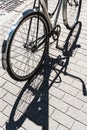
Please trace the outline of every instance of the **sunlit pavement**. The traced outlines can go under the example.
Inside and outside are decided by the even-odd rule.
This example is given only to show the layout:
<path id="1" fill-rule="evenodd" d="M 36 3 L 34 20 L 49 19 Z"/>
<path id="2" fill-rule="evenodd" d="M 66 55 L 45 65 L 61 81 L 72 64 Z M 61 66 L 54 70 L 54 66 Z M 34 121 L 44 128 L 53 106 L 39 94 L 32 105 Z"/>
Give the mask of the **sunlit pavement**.
<path id="1" fill-rule="evenodd" d="M 26 114 L 24 120 L 21 124 L 21 126 L 19 123 L 19 128 L 16 128 L 13 124 L 13 126 L 8 125 L 7 129 L 6 128 L 6 122 L 8 122 L 12 109 L 14 106 L 15 100 L 17 99 L 18 95 L 26 83 L 27 82 L 18 82 L 12 79 L 2 67 L 1 58 L 0 59 L 0 130 L 28 130 L 47 130 L 47 126 L 49 130 L 86 130 L 87 128 L 87 96 L 83 95 L 82 83 L 78 79 L 74 78 L 61 74 L 61 83 L 54 82 L 51 87 L 48 95 L 49 99 L 48 99 L 45 94 L 45 97 L 48 101 L 46 105 L 46 103 L 43 98 L 42 102 L 43 106 L 47 105 L 43 109 L 47 108 L 48 111 L 40 112 L 39 114 L 34 112 L 33 117 L 37 116 L 36 117 L 36 120 L 30 119 Z M 82 9 L 81 14 L 79 21 L 83 22 L 82 23 L 82 28 L 80 36 L 78 40 L 78 44 L 82 45 L 81 46 L 78 50 L 75 56 L 70 58 L 70 63 L 68 67 L 68 73 L 75 75 L 73 76 L 77 76 L 81 79 L 82 79 L 86 86 L 87 86 L 87 0 L 84 0 L 82 5 Z M 27 1 L 11 11 L 10 13 L 5 12 L 0 15 L 0 49 L 2 48 L 2 44 L 7 32 L 16 18 L 17 18 L 21 11 L 26 10 L 24 9 L 32 8 L 32 0 L 27 0 Z M 63 45 L 64 44 L 69 32 L 64 26 L 62 21 L 62 17 L 60 15 L 59 23 L 61 26 L 61 34 L 59 40 L 59 45 Z M 60 52 L 55 48 L 55 44 L 53 44 L 50 48 L 50 57 L 53 58 L 57 57 L 57 56 L 62 53 Z M 50 83 L 53 79 L 54 78 L 56 73 L 52 70 L 49 75 L 51 75 L 49 77 L 50 81 L 47 81 Z M 49 8 L 51 8 L 55 7 L 56 0 L 52 3 L 52 2 L 53 1 L 49 0 L 50 5 Z M 41 105 L 38 109 L 38 112 L 41 108 Z M 26 97 L 27 98 L 26 100 L 28 104 L 28 97 Z M 37 79 L 35 79 L 35 83 L 37 83 Z M 38 100 L 38 105 L 40 101 L 41 100 Z M 2 55 L 0 52 L 0 56 Z M 22 103 L 23 105 L 23 100 Z M 39 124 L 38 122 L 39 119 Z"/>

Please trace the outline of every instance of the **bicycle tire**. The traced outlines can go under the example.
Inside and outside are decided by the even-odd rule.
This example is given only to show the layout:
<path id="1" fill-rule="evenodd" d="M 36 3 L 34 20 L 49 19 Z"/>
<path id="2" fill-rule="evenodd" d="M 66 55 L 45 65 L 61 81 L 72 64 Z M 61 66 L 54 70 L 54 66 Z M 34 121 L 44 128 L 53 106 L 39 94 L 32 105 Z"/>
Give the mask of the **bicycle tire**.
<path id="1" fill-rule="evenodd" d="M 46 18 L 43 13 L 39 12 L 34 12 L 33 10 L 33 12 L 24 17 L 19 23 L 16 29 L 15 29 L 10 41 L 7 51 L 7 60 L 6 58 L 7 66 L 7 71 L 10 76 L 14 79 L 18 81 L 24 81 L 28 79 L 30 77 L 32 77 L 39 68 L 43 61 L 48 48 L 48 43 L 47 45 L 48 39 L 46 39 L 39 50 L 40 51 L 31 52 L 31 50 L 26 49 L 23 44 L 24 44 L 24 41 L 21 40 L 26 40 L 26 39 L 25 35 L 26 37 L 27 32 L 24 32 L 26 29 L 24 25 L 26 24 L 26 28 L 28 26 L 29 22 L 31 23 L 30 26 L 33 26 L 31 27 L 30 28 L 30 32 L 31 30 L 30 34 L 31 34 L 29 41 L 33 40 L 33 41 L 37 39 L 34 39 L 34 35 L 36 35 L 37 30 L 34 29 L 38 29 L 39 29 L 38 31 L 38 35 L 40 35 L 39 37 L 41 37 L 41 32 L 42 34 L 43 32 L 42 36 L 48 33 L 49 31 L 49 26 L 47 22 Z M 33 23 L 36 22 L 33 20 L 38 20 L 39 18 L 39 23 L 38 28 L 37 27 L 37 23 Z M 20 48 L 20 46 L 22 42 L 23 42 L 22 46 Z M 30 61 L 31 63 L 31 64 L 29 63 Z M 21 35 L 20 33 L 21 30 Z M 14 54 L 13 56 L 11 55 Z M 30 59 L 29 57 L 30 54 Z M 30 21 L 28 21 L 29 19 Z M 14 51 L 15 49 L 15 53 Z M 36 67 L 35 65 L 36 63 Z M 23 66 L 24 64 L 25 66 Z M 31 68 L 31 72 L 30 70 Z M 29 27 L 28 28 L 29 30 Z M 26 65 L 25 64 L 26 62 Z M 33 27 L 34 26 L 34 28 Z"/>
<path id="2" fill-rule="evenodd" d="M 63 17 L 64 25 L 65 25 L 67 29 L 71 30 L 74 25 L 78 20 L 80 15 L 81 9 L 82 0 L 72 0 L 73 1 L 69 0 L 64 0 L 63 3 Z M 75 1 L 77 2 L 75 6 Z M 72 13 L 72 11 L 73 11 L 73 12 Z"/>

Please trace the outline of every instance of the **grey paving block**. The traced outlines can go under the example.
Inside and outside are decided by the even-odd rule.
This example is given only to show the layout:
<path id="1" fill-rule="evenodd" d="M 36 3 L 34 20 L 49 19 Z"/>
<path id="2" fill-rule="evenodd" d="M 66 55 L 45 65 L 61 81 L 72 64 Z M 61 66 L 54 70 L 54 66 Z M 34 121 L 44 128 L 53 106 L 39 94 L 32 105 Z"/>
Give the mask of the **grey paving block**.
<path id="1" fill-rule="evenodd" d="M 76 121 L 73 126 L 71 130 L 86 130 L 87 128 L 87 126 L 86 126 L 81 123 Z"/>
<path id="2" fill-rule="evenodd" d="M 0 87 L 2 87 L 6 82 L 6 80 L 1 77 L 0 78 Z"/>
<path id="3" fill-rule="evenodd" d="M 59 124 L 59 123 L 54 120 L 50 118 L 49 121 L 49 130 L 56 130 L 58 128 Z"/>
<path id="4" fill-rule="evenodd" d="M 14 84 L 13 84 L 9 82 L 7 82 L 3 87 L 3 88 L 14 95 L 17 95 L 19 93 L 20 89 L 19 87 Z"/>
<path id="5" fill-rule="evenodd" d="M 70 108 L 67 113 L 67 114 L 76 120 L 84 124 L 85 125 L 87 125 L 87 114 L 84 113 L 72 107 L 70 107 Z"/>
<path id="6" fill-rule="evenodd" d="M 10 113 L 11 115 L 12 106 L 11 105 L 7 105 L 3 111 L 4 115 L 6 115 L 9 119 Z"/>
<path id="7" fill-rule="evenodd" d="M 64 92 L 60 90 L 57 88 L 55 88 L 54 86 L 50 88 L 49 93 L 57 98 L 61 99 L 64 95 Z"/>
<path id="8" fill-rule="evenodd" d="M 0 112 L 2 112 L 5 108 L 7 105 L 7 103 L 1 99 L 0 100 Z"/>
<path id="9" fill-rule="evenodd" d="M 71 86 L 67 84 L 62 82 L 59 87 L 59 89 L 60 89 L 65 92 L 71 95 L 76 96 L 78 92 L 78 90 Z"/>
<path id="10" fill-rule="evenodd" d="M 72 106 L 76 108 L 81 110 L 81 109 L 84 104 L 85 103 L 75 97 L 71 96 L 72 95 L 65 94 L 64 98 L 63 96 L 63 101 Z"/>
<path id="11" fill-rule="evenodd" d="M 0 98 L 2 98 L 6 95 L 7 91 L 2 88 L 0 88 Z"/>
<path id="12" fill-rule="evenodd" d="M 60 126 L 56 129 L 59 130 L 69 130 L 67 128 L 61 125 L 58 125 Z"/>
<path id="13" fill-rule="evenodd" d="M 63 112 L 66 112 L 69 107 L 69 105 L 58 99 L 54 97 L 51 97 L 49 101 L 49 103 L 51 106 L 55 106 L 53 107 Z"/>
<path id="14" fill-rule="evenodd" d="M 3 98 L 4 101 L 13 106 L 15 101 L 17 97 L 11 94 L 12 93 L 7 93 Z"/>
<path id="15" fill-rule="evenodd" d="M 3 126 L 6 122 L 8 118 L 3 114 L 0 112 L 0 127 L 4 127 Z"/>
<path id="16" fill-rule="evenodd" d="M 68 116 L 65 114 L 57 110 L 56 110 L 52 116 L 52 118 L 56 120 L 57 122 L 61 124 L 67 128 L 71 129 L 72 126 L 74 122 L 74 118 L 73 120 L 70 116 Z"/>

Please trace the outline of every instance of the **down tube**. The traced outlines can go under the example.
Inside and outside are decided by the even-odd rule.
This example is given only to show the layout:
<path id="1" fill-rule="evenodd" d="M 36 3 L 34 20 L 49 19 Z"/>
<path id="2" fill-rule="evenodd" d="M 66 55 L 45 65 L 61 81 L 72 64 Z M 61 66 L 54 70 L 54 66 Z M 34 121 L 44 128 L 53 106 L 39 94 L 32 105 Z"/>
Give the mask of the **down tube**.
<path id="1" fill-rule="evenodd" d="M 61 8 L 62 4 L 62 0 L 59 0 L 59 3 L 57 11 L 56 17 L 54 21 L 54 28 L 56 26 L 58 19 Z"/>

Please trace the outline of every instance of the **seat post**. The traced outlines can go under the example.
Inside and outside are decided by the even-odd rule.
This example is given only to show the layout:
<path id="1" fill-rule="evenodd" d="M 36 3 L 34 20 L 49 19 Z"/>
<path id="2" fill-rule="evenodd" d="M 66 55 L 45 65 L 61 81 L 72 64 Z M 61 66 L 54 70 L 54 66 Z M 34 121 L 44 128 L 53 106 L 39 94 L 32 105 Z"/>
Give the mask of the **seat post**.
<path id="1" fill-rule="evenodd" d="M 44 0 L 46 4 L 47 8 L 48 8 L 48 0 Z"/>

